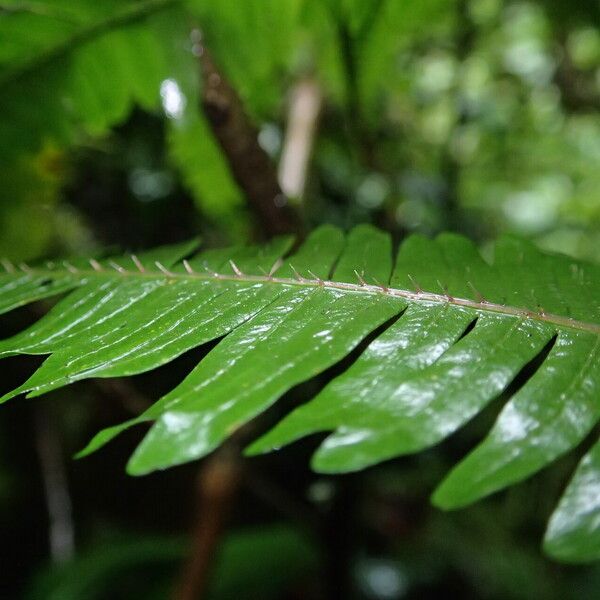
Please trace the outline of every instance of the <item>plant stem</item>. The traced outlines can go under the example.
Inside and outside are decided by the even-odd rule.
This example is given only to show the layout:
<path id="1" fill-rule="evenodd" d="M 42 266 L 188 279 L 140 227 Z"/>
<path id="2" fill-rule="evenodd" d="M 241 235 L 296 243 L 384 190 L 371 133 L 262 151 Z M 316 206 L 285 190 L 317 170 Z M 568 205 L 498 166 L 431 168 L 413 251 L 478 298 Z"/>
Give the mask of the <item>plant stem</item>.
<path id="1" fill-rule="evenodd" d="M 210 580 L 210 576 L 223 527 L 241 481 L 241 460 L 237 443 L 231 440 L 201 465 L 198 477 L 197 490 L 197 506 L 196 521 L 192 537 L 192 545 L 188 560 L 182 571 L 179 583 L 173 596 L 173 600 L 197 600 L 205 596 Z"/>
<path id="2" fill-rule="evenodd" d="M 279 185 L 275 167 L 266 153 L 258 144 L 258 131 L 246 114 L 242 102 L 237 93 L 217 67 L 205 46 L 196 43 L 195 53 L 199 57 L 203 81 L 202 106 L 213 132 L 223 151 L 234 178 L 245 194 L 249 205 L 256 216 L 267 237 L 288 233 L 301 233 L 304 227 L 298 216 L 289 204 Z"/>
<path id="3" fill-rule="evenodd" d="M 70 497 L 59 432 L 57 428 L 55 415 L 51 415 L 45 405 L 38 405 L 34 411 L 36 444 L 44 486 L 49 523 L 48 533 L 51 558 L 55 563 L 64 563 L 72 558 L 75 550 L 74 537 L 74 528 L 72 516 L 72 505 Z"/>
<path id="4" fill-rule="evenodd" d="M 162 277 L 169 281 L 185 280 L 212 281 L 226 281 L 234 283 L 257 283 L 301 287 L 326 288 L 342 292 L 372 295 L 382 294 L 414 302 L 431 303 L 441 303 L 473 309 L 478 311 L 495 313 L 525 319 L 530 319 L 561 327 L 578 330 L 594 334 L 600 334 L 600 324 L 578 320 L 567 316 L 545 312 L 540 307 L 536 310 L 489 301 L 483 297 L 478 300 L 455 297 L 445 293 L 435 293 L 419 289 L 411 290 L 364 283 L 354 283 L 308 278 L 299 276 L 295 278 L 277 277 L 271 275 L 230 274 L 162 271 L 156 272 L 147 271 L 143 272 L 122 270 L 114 273 L 114 277 L 129 278 L 134 277 L 144 279 Z M 27 268 L 30 275 L 42 275 L 51 279 L 76 275 L 68 271 Z M 102 271 L 77 269 L 76 274 L 80 279 L 80 286 L 88 282 L 91 277 L 106 277 L 110 272 L 102 267 Z"/>

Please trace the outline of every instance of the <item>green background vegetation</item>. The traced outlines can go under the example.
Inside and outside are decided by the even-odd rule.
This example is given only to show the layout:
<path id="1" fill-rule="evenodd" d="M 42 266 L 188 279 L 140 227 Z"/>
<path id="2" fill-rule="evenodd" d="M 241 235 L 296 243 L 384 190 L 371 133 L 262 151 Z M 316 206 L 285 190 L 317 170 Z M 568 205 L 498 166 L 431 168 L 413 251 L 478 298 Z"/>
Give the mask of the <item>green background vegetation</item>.
<path id="1" fill-rule="evenodd" d="M 200 235 L 214 245 L 266 238 L 271 233 L 235 179 L 199 101 L 203 93 L 197 54 L 199 35 L 257 128 L 259 144 L 277 165 L 286 147 L 293 94 L 307 81 L 322 99 L 303 193 L 287 200 L 309 227 L 328 222 L 347 228 L 367 221 L 391 232 L 397 241 L 410 232 L 458 231 L 485 245 L 504 231 L 519 234 L 546 248 L 600 261 L 600 9 L 596 1 L 404 0 L 260 0 L 10 1 L 0 3 L 0 255 L 19 261 L 73 254 L 91 255 L 108 246 L 138 249 Z M 495 407 L 435 451 L 389 463 L 356 476 L 329 478 L 311 474 L 305 466 L 314 442 L 309 440 L 277 455 L 252 460 L 224 532 L 211 598 L 264 598 L 421 598 L 453 593 L 464 598 L 591 598 L 600 594 L 599 568 L 558 566 L 542 556 L 538 546 L 546 519 L 576 460 L 570 458 L 522 485 L 460 512 L 444 514 L 430 507 L 426 498 L 452 463 L 490 426 Z M 195 509 L 196 464 L 137 480 L 123 475 L 123 464 L 141 434 L 133 431 L 98 455 L 75 463 L 69 459 L 98 429 L 139 412 L 140 404 L 175 385 L 200 356 L 195 350 L 164 370 L 134 378 L 131 390 L 81 383 L 41 401 L 8 404 L 0 414 L 0 520 L 4 595 L 51 598 L 164 597 L 179 574 Z M 48 547 L 48 470 L 64 469 L 76 538 L 75 555 L 57 566 Z M 38 362 L 21 358 L 3 362 L 2 392 L 21 382 Z M 28 309 L 0 320 L 2 338 L 20 330 L 37 316 Z M 43 461 L 48 452 L 59 461 Z"/>

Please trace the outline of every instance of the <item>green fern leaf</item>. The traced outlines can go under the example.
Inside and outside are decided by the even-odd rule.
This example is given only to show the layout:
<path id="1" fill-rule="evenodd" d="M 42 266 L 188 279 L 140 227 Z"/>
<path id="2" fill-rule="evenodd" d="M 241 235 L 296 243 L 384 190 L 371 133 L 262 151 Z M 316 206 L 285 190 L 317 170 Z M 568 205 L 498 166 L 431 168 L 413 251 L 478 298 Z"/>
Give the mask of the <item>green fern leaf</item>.
<path id="1" fill-rule="evenodd" d="M 66 294 L 45 316 L 27 330 L 0 342 L 0 357 L 23 353 L 50 355 L 28 381 L 3 397 L 5 401 L 22 392 L 33 397 L 80 379 L 129 375 L 153 369 L 208 341 L 223 338 L 177 387 L 137 418 L 98 433 L 81 455 L 95 451 L 127 427 L 144 422 L 154 423 L 129 461 L 128 472 L 139 475 L 186 462 L 208 454 L 240 427 L 272 405 L 290 388 L 311 378 L 343 359 L 371 334 L 374 338 L 354 363 L 312 399 L 292 412 L 246 450 L 250 455 L 275 449 L 315 432 L 328 432 L 312 460 L 316 471 L 336 473 L 358 470 L 386 459 L 432 447 L 454 433 L 507 390 L 520 373 L 526 380 L 506 403 L 486 439 L 452 470 L 433 495 L 433 502 L 443 508 L 458 508 L 529 477 L 584 441 L 600 419 L 600 267 L 542 253 L 526 242 L 506 237 L 494 245 L 493 260 L 486 262 L 473 243 L 458 235 L 444 234 L 432 241 L 418 235 L 406 239 L 393 262 L 390 237 L 369 226 L 359 226 L 345 236 L 336 228 L 326 225 L 314 231 L 300 248 L 290 255 L 291 238 L 277 238 L 265 246 L 207 250 L 195 256 L 196 242 L 126 257 L 18 268 L 5 261 L 6 274 L 0 275 L 0 310 L 6 311 L 43 297 Z M 549 554 L 567 561 L 600 559 L 600 446 L 595 446 L 583 459 L 551 519 L 544 544 Z M 540 365 L 523 371 L 534 360 Z"/>

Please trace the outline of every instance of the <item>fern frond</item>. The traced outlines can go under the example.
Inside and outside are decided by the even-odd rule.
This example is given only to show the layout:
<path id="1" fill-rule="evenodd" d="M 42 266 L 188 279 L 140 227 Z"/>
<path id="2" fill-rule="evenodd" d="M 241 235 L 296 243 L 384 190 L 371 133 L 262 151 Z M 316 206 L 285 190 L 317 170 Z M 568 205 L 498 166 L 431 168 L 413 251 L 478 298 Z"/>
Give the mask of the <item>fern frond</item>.
<path id="1" fill-rule="evenodd" d="M 394 263 L 389 236 L 368 226 L 357 227 L 345 237 L 336 227 L 319 227 L 294 254 L 289 255 L 292 239 L 278 238 L 266 246 L 207 250 L 195 256 L 195 242 L 132 256 L 31 267 L 7 263 L 0 279 L 0 307 L 3 312 L 43 297 L 67 293 L 44 317 L 27 330 L 0 343 L 0 357 L 22 353 L 51 355 L 27 381 L 2 399 L 26 392 L 30 398 L 83 378 L 131 375 L 159 367 L 195 346 L 222 338 L 182 383 L 137 418 L 99 433 L 81 454 L 93 452 L 127 427 L 144 421 L 154 423 L 128 463 L 129 473 L 143 474 L 205 456 L 241 426 L 268 408 L 286 391 L 340 361 L 377 329 L 377 334 L 355 362 L 311 400 L 292 412 L 247 450 L 251 454 L 273 450 L 311 433 L 330 432 L 313 457 L 313 466 L 318 471 L 336 473 L 356 470 L 396 456 L 418 452 L 449 437 L 508 389 L 518 375 L 526 380 L 507 402 L 487 437 L 447 475 L 432 498 L 443 509 L 463 506 L 530 476 L 584 441 L 600 419 L 600 267 L 540 252 L 528 242 L 507 238 L 495 244 L 493 262 L 485 262 L 475 245 L 461 236 L 445 234 L 432 241 L 417 235 L 404 241 Z M 550 522 L 545 542 L 546 551 L 563 560 L 600 559 L 599 447 L 598 443 L 584 458 Z M 534 360 L 540 366 L 524 370 Z"/>

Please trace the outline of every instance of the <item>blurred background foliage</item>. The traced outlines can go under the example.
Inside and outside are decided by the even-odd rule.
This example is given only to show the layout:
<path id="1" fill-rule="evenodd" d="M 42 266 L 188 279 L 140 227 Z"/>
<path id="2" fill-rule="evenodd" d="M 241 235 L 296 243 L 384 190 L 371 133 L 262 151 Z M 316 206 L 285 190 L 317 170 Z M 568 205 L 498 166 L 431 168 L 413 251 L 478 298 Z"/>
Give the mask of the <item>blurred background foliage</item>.
<path id="1" fill-rule="evenodd" d="M 593 0 L 186 0 L 2 0 L 0 10 L 0 253 L 18 261 L 72 254 L 95 254 L 105 247 L 142 248 L 200 234 L 211 244 L 244 242 L 270 235 L 235 176 L 202 103 L 207 83 L 201 76 L 199 62 L 207 50 L 218 68 L 207 84 L 226 80 L 238 94 L 261 147 L 277 167 L 284 194 L 276 202 L 293 207 L 307 225 L 373 223 L 391 232 L 396 241 L 414 230 L 432 235 L 447 229 L 465 233 L 483 244 L 506 231 L 531 238 L 544 248 L 600 261 L 600 4 Z M 337 598 L 383 599 L 438 597 L 442 593 L 467 598 L 599 598 L 600 569 L 558 566 L 542 557 L 537 545 L 555 491 L 565 484 L 562 467 L 457 514 L 442 514 L 427 507 L 427 495 L 455 457 L 493 417 L 494 407 L 451 442 L 419 457 L 399 460 L 359 475 L 331 479 L 313 476 L 306 468 L 310 440 L 276 456 L 253 459 L 216 558 L 209 598 Z M 194 510 L 194 467 L 134 480 L 125 477 L 121 469 L 136 432 L 98 456 L 77 464 L 68 459 L 100 427 L 127 416 L 178 381 L 198 357 L 198 351 L 153 374 L 134 378 L 134 389 L 81 385 L 51 395 L 51 408 L 18 401 L 0 413 L 0 524 L 4 545 L 2 596 L 56 599 L 166 597 L 179 571 Z M 8 388 L 24 379 L 36 359 L 4 360 L 2 385 Z M 73 529 L 75 544 L 51 548 L 53 518 Z M 23 327 L 36 317 L 26 309 L 0 321 L 3 337 Z M 63 511 L 53 509 L 52 493 L 64 494 Z"/>

